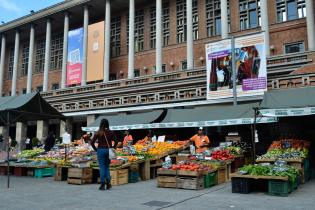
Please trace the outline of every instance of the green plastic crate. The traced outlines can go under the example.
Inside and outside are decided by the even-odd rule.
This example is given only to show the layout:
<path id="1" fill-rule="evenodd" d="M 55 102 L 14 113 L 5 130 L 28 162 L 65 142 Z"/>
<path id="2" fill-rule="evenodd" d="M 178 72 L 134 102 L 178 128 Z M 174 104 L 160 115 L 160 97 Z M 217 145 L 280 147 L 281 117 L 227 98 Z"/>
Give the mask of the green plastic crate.
<path id="1" fill-rule="evenodd" d="M 268 193 L 269 195 L 282 196 L 288 196 L 288 195 L 290 192 L 290 186 L 289 181 L 283 181 L 273 180 L 269 180 L 268 183 Z"/>
<path id="2" fill-rule="evenodd" d="M 137 172 L 129 171 L 128 178 L 128 183 L 135 183 L 139 181 L 139 173 Z"/>
<path id="3" fill-rule="evenodd" d="M 296 178 L 292 183 L 292 188 L 293 186 L 292 190 L 293 189 L 292 191 L 297 189 L 298 187 L 298 177 L 296 177 Z"/>
<path id="4" fill-rule="evenodd" d="M 36 168 L 34 171 L 34 176 L 35 178 L 50 177 L 55 175 L 55 168 Z"/>
<path id="5" fill-rule="evenodd" d="M 304 167 L 304 171 L 306 172 L 309 171 L 310 167 L 310 164 L 309 159 L 304 159 L 304 165 L 303 163 Z"/>
<path id="6" fill-rule="evenodd" d="M 204 182 L 205 188 L 209 188 L 210 187 L 210 183 L 209 174 L 208 174 L 204 176 Z"/>
<path id="7" fill-rule="evenodd" d="M 212 186 L 217 185 L 217 174 L 218 173 L 214 172 L 207 175 L 209 175 L 209 185 Z"/>

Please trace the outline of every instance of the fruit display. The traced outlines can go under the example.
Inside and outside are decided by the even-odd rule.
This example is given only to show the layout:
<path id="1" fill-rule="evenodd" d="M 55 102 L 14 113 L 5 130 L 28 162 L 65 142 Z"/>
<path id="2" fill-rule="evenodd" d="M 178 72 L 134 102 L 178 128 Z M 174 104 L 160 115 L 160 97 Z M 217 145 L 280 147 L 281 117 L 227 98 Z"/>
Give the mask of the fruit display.
<path id="1" fill-rule="evenodd" d="M 40 148 L 36 148 L 32 150 L 25 150 L 15 156 L 17 156 L 17 158 L 31 158 L 37 156 L 45 151 L 45 150 Z"/>
<path id="2" fill-rule="evenodd" d="M 273 141 L 268 150 L 268 151 L 276 149 L 286 149 L 291 148 L 297 150 L 309 149 L 310 145 L 310 143 L 309 141 L 293 139 L 282 139 L 284 140 L 277 141 Z"/>
<path id="3" fill-rule="evenodd" d="M 294 181 L 299 174 L 299 171 L 295 168 L 291 166 L 286 165 L 282 166 L 272 165 L 248 165 L 239 169 L 239 171 L 241 174 L 245 174 L 257 176 L 276 176 L 289 177 L 290 180 Z"/>
<path id="4" fill-rule="evenodd" d="M 231 154 L 229 150 L 224 149 L 222 150 L 213 151 L 211 154 L 211 158 L 215 160 L 221 160 L 225 161 L 226 160 L 230 160 L 234 159 L 235 156 Z"/>
<path id="5" fill-rule="evenodd" d="M 171 170 L 175 170 L 192 171 L 208 171 L 212 170 L 211 166 L 206 166 L 208 165 L 201 164 L 194 162 L 184 162 L 186 163 L 174 164 L 172 165 L 170 169 Z"/>
<path id="6" fill-rule="evenodd" d="M 134 147 L 136 151 L 137 154 L 142 155 L 147 154 L 151 156 L 157 156 L 166 154 L 172 151 L 177 150 L 181 148 L 186 144 L 188 144 L 188 141 L 185 141 L 181 142 L 171 142 L 173 143 L 165 142 L 154 142 L 150 144 L 147 145 L 139 144 L 138 143 L 134 145 Z"/>

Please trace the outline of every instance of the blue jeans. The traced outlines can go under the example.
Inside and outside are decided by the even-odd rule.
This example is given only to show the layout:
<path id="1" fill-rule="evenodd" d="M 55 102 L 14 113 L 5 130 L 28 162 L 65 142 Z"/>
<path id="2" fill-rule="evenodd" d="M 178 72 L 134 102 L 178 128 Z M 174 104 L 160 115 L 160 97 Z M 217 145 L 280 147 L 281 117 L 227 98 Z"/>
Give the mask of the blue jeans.
<path id="1" fill-rule="evenodd" d="M 101 148 L 97 149 L 97 155 L 99 166 L 100 171 L 100 175 L 101 183 L 105 183 L 105 178 L 107 182 L 110 182 L 111 177 L 110 176 L 110 164 L 109 153 L 109 149 L 106 149 Z"/>

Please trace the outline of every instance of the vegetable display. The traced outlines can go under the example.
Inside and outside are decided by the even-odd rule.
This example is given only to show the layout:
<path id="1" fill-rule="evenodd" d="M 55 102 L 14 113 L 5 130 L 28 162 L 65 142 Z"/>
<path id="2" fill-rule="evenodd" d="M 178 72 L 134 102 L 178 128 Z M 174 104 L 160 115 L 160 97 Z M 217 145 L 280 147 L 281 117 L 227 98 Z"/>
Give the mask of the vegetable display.
<path id="1" fill-rule="evenodd" d="M 213 151 L 211 154 L 211 158 L 217 160 L 224 160 L 222 161 L 234 159 L 235 156 L 231 154 L 229 150 L 216 150 L 218 151 Z"/>
<path id="2" fill-rule="evenodd" d="M 292 181 L 294 181 L 299 174 L 299 171 L 295 168 L 291 166 L 285 165 L 286 166 L 268 165 L 248 165 L 241 168 L 239 168 L 239 172 L 243 174 L 247 174 L 257 176 L 275 176 L 290 177 L 288 178 Z"/>

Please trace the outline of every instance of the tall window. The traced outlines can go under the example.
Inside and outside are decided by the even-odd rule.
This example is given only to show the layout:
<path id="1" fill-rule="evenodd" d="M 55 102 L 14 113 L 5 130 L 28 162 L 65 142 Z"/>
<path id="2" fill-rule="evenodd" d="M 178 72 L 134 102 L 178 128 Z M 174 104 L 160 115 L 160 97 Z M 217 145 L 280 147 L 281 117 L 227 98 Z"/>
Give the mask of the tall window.
<path id="1" fill-rule="evenodd" d="M 134 20 L 135 28 L 135 52 L 139 52 L 144 50 L 144 10 L 137 10 L 135 14 L 135 22 Z M 127 44 L 129 47 L 129 14 L 126 15 L 128 15 L 127 22 Z"/>
<path id="2" fill-rule="evenodd" d="M 28 71 L 28 67 L 29 51 L 29 45 L 30 44 L 27 43 L 23 44 L 22 49 L 22 55 L 21 70 L 21 76 L 26 76 Z"/>
<path id="3" fill-rule="evenodd" d="M 260 5 L 260 0 L 239 0 L 240 21 L 240 26 L 241 30 L 243 30 L 257 27 L 261 25 Z"/>
<path id="4" fill-rule="evenodd" d="M 206 21 L 207 35 L 208 37 L 218 35 L 222 34 L 221 33 L 221 5 L 220 0 L 206 0 Z M 229 0 L 228 2 L 228 20 L 230 24 L 229 4 Z"/>
<path id="5" fill-rule="evenodd" d="M 164 46 L 168 46 L 169 45 L 170 33 L 170 13 L 169 4 L 169 0 L 164 0 L 163 3 L 163 14 L 162 12 L 163 20 L 163 44 Z"/>
<path id="6" fill-rule="evenodd" d="M 283 22 L 300 18 L 306 17 L 306 5 L 305 0 L 276 0 L 277 12 L 277 21 L 279 22 Z"/>
<path id="7" fill-rule="evenodd" d="M 186 41 L 187 37 L 187 31 L 186 33 L 187 27 L 186 4 L 186 0 L 177 0 L 176 3 L 177 26 L 177 43 L 181 43 L 185 41 Z M 198 39 L 199 35 L 198 26 L 199 19 L 198 14 L 198 0 L 193 0 L 192 4 L 193 8 L 193 36 L 194 40 Z"/>
<path id="8" fill-rule="evenodd" d="M 176 3 L 176 7 L 177 25 L 177 43 L 181 43 L 185 41 L 186 41 L 186 1 L 184 0 L 177 0 Z"/>
<path id="9" fill-rule="evenodd" d="M 39 40 L 36 42 L 36 46 L 35 63 L 35 72 L 38 73 L 43 72 L 45 59 L 45 40 Z"/>
<path id="10" fill-rule="evenodd" d="M 111 23 L 111 55 L 112 57 L 116 57 L 120 55 L 120 46 L 121 26 L 121 17 L 119 16 L 112 18 Z"/>
<path id="11" fill-rule="evenodd" d="M 14 48 L 10 48 L 9 53 L 8 68 L 8 79 L 11 80 L 13 75 L 13 71 L 14 59 Z"/>
<path id="12" fill-rule="evenodd" d="M 156 7 L 154 6 L 150 8 L 150 48 L 152 49 L 156 48 Z"/>
<path id="13" fill-rule="evenodd" d="M 51 47 L 51 63 L 50 70 L 60 69 L 62 68 L 63 52 L 63 35 L 61 34 L 54 36 L 52 40 Z"/>

